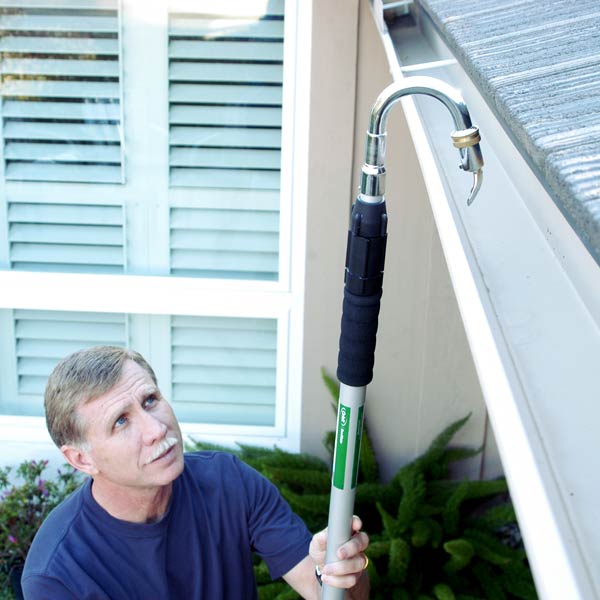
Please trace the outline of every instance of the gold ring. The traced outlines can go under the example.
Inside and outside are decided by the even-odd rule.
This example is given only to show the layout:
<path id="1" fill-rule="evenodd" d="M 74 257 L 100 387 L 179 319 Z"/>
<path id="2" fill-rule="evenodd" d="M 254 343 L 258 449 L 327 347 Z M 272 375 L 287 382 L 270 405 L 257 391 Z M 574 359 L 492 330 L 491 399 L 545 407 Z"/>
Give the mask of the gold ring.
<path id="1" fill-rule="evenodd" d="M 364 555 L 365 559 L 365 563 L 363 569 L 364 570 L 366 570 L 369 564 L 369 559 L 367 555 L 365 553 Z"/>

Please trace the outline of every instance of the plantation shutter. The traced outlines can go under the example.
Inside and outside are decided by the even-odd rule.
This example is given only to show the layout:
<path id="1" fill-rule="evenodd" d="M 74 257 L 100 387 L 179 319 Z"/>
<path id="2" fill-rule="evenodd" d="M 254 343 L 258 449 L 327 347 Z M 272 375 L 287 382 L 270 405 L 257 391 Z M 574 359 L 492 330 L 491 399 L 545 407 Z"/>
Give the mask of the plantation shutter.
<path id="1" fill-rule="evenodd" d="M 274 425 L 275 415 L 276 360 L 277 346 L 277 322 L 273 319 L 222 318 L 173 316 L 171 325 L 172 353 L 172 401 L 179 419 L 213 424 L 256 425 Z"/>
<path id="2" fill-rule="evenodd" d="M 37 202 L 14 202 L 8 201 L 9 250 L 10 266 L 14 269 L 43 271 L 116 273 L 124 272 L 124 223 L 122 207 L 116 205 Z"/>
<path id="3" fill-rule="evenodd" d="M 47 0 L 3 0 L 0 4 L 0 50 L 2 54 L 2 126 L 5 179 L 9 181 L 57 181 L 119 183 L 123 182 L 123 164 L 121 142 L 121 109 L 118 0 Z"/>
<path id="4" fill-rule="evenodd" d="M 124 315 L 115 314 L 20 310 L 14 310 L 14 325 L 17 361 L 18 394 L 42 396 L 49 375 L 60 359 L 73 352 L 82 348 L 98 345 L 110 345 L 125 346 L 127 341 L 126 326 L 126 319 Z"/>
<path id="5" fill-rule="evenodd" d="M 280 222 L 280 189 L 282 138 L 288 148 L 291 137 L 282 126 L 284 0 L 238 2 L 191 0 L 183 10 L 167 0 L 160 4 L 154 27 L 145 32 L 136 18 L 144 13 L 135 0 L 0 0 L 1 95 L 4 176 L 0 189 L 0 260 L 2 269 L 165 277 L 164 307 L 156 314 L 108 314 L 47 311 L 42 301 L 34 305 L 41 310 L 0 310 L 0 326 L 7 334 L 0 350 L 11 364 L 9 383 L 0 381 L 0 409 L 4 414 L 43 415 L 42 394 L 46 378 L 58 360 L 75 350 L 97 344 L 128 346 L 142 351 L 157 370 L 164 393 L 173 403 L 178 417 L 187 423 L 223 427 L 272 428 L 273 435 L 283 435 L 281 410 L 286 378 L 278 370 L 278 343 L 287 343 L 289 289 L 285 286 L 264 286 L 263 281 L 278 281 L 280 245 L 289 243 L 292 211 L 285 207 L 283 226 Z M 203 316 L 203 308 L 190 310 L 191 316 L 169 316 L 169 275 L 244 280 L 235 287 L 250 298 L 249 304 L 226 308 L 226 316 Z M 152 67 L 137 68 L 149 53 Z"/>
<path id="6" fill-rule="evenodd" d="M 238 3 L 235 11 L 230 3 L 199 2 L 193 4 L 194 14 L 171 11 L 169 23 L 169 65 L 170 187 L 195 189 L 172 194 L 170 218 L 171 272 L 178 275 L 273 280 L 278 278 L 279 212 L 283 62 L 283 0 L 262 3 L 260 12 L 251 12 L 256 3 Z"/>

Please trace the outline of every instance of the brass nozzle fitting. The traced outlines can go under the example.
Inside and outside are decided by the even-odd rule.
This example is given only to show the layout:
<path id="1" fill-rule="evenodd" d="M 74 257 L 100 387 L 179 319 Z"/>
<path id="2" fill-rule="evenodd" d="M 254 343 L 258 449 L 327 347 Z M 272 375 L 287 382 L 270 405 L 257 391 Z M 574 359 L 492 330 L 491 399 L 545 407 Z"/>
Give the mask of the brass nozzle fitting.
<path id="1" fill-rule="evenodd" d="M 481 138 L 479 132 L 479 127 L 474 126 L 467 129 L 459 130 L 454 131 L 451 135 L 453 141 L 453 145 L 457 148 L 461 149 L 466 148 L 473 146 L 481 141 Z"/>

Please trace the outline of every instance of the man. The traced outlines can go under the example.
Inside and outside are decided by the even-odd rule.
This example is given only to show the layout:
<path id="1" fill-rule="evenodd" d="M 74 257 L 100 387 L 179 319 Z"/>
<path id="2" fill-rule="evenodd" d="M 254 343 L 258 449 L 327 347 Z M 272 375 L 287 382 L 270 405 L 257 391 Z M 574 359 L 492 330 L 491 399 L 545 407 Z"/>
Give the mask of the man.
<path id="1" fill-rule="evenodd" d="M 325 565 L 326 529 L 312 537 L 300 519 L 294 515 L 271 483 L 230 454 L 209 452 L 183 454 L 182 434 L 171 407 L 159 391 L 154 371 L 138 352 L 114 347 L 97 347 L 77 352 L 59 363 L 49 378 L 45 394 L 46 419 L 50 434 L 68 463 L 91 478 L 49 515 L 39 531 L 28 555 L 22 580 L 26 600 L 108 599 L 115 600 L 255 599 L 257 595 L 252 564 L 252 551 L 263 557 L 274 580 L 281 576 L 305 598 L 320 598 L 320 584 L 314 572 L 319 565 L 323 583 L 350 590 L 350 598 L 368 598 L 368 580 L 365 570 L 368 539 L 357 516 L 353 521 L 354 537 L 338 550 L 339 561 Z"/>

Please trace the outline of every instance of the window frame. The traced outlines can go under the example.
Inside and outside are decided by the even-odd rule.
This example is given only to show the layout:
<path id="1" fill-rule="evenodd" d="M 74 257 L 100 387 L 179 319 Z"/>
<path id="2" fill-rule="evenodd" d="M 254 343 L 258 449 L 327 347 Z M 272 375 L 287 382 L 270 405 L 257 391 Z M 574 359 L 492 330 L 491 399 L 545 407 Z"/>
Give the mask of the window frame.
<path id="1" fill-rule="evenodd" d="M 298 450 L 300 442 L 303 320 L 308 157 L 308 109 L 310 97 L 310 53 L 299 51 L 299 39 L 310 43 L 311 6 L 298 0 L 286 0 L 284 58 L 279 265 L 279 281 L 215 280 L 155 275 L 116 275 L 0 270 L 0 308 L 94 312 L 114 312 L 139 315 L 179 315 L 272 318 L 277 319 L 277 365 L 275 425 L 270 427 L 213 425 L 182 422 L 182 429 L 186 435 L 227 444 L 242 440 L 246 443 L 276 444 L 283 448 Z M 43 417 L 0 415 L 0 440 L 49 441 Z M 0 262 L 8 266 L 8 240 L 3 230 L 0 234 Z M 123 0 L 119 14 L 122 28 L 128 11 L 135 12 L 135 1 Z M 115 191 L 114 201 L 119 202 L 119 187 L 103 185 L 101 189 Z M 6 202 L 2 202 L 0 217 L 6 217 Z M 2 178 L 0 193 L 6 199 L 5 184 Z M 121 109 L 126 110 L 127 90 Z M 130 156 L 124 164 L 126 170 L 131 164 Z M 170 346 L 170 340 L 165 339 L 164 346 Z M 128 124 L 125 119 L 125 139 Z M 0 349 L 5 350 L 6 339 Z"/>

